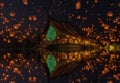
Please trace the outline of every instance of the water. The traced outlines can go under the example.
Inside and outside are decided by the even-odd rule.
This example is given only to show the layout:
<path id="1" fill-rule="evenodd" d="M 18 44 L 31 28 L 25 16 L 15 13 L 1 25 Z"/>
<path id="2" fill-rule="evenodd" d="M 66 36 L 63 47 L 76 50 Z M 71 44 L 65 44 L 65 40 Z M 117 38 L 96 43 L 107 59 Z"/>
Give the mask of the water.
<path id="1" fill-rule="evenodd" d="M 57 76 L 53 78 L 49 78 L 49 76 L 48 72 L 45 67 L 45 63 L 44 65 L 41 61 L 41 56 L 44 56 L 42 55 L 41 55 L 40 51 L 30 50 L 14 50 L 16 51 L 10 50 L 2 50 L 4 51 L 0 51 L 0 82 L 3 83 L 31 83 L 29 82 L 36 83 L 49 83 L 47 82 L 54 83 L 70 83 L 75 82 L 73 83 L 85 82 L 106 82 L 112 81 L 113 82 L 118 82 L 119 80 L 119 72 L 120 74 L 119 70 L 118 72 L 120 63 L 119 60 L 119 54 L 115 54 L 105 51 L 102 52 L 98 55 L 96 54 L 97 57 L 93 58 L 91 58 L 81 61 L 77 66 L 75 70 L 68 74 Z M 64 68 L 63 66 L 63 70 L 64 72 Z M 58 72 L 60 71 L 58 68 Z M 72 68 L 72 67 L 73 66 L 69 67 Z"/>

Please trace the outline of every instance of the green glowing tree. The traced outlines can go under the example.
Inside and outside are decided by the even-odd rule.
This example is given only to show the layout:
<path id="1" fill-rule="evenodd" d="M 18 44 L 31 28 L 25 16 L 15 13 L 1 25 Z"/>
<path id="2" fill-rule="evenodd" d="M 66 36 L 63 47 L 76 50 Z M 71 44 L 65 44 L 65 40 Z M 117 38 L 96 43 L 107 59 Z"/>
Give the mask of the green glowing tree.
<path id="1" fill-rule="evenodd" d="M 46 39 L 49 41 L 54 41 L 56 38 L 56 34 L 57 36 L 56 31 L 53 26 L 50 25 L 48 31 L 46 35 Z"/>
<path id="2" fill-rule="evenodd" d="M 54 56 L 50 54 L 47 56 L 46 63 L 48 67 L 49 71 L 49 72 L 53 72 L 55 68 L 57 63 L 56 64 L 56 60 Z"/>

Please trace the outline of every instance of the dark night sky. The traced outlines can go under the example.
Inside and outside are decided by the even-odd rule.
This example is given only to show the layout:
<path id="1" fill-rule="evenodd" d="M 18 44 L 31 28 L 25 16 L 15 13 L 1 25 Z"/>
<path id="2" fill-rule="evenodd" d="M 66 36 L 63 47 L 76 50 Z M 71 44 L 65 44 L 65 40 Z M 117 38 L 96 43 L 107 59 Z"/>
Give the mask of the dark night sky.
<path id="1" fill-rule="evenodd" d="M 36 41 L 36 34 L 41 34 L 42 32 L 46 27 L 49 17 L 51 17 L 62 22 L 67 22 L 75 26 L 79 29 L 80 32 L 85 32 L 85 36 L 95 39 L 100 42 L 104 44 L 118 42 L 119 44 L 120 34 L 120 1 L 118 0 L 30 0 L 26 3 L 22 2 L 25 0 L 0 0 L 0 46 L 3 47 L 8 44 L 11 45 L 15 43 L 16 42 L 20 42 L 25 43 L 23 42 L 27 39 L 31 40 Z M 69 76 L 58 77 L 58 78 L 52 80 L 50 83 L 68 83 L 69 80 L 69 83 L 77 83 L 76 79 L 83 78 L 85 75 L 89 80 L 93 80 L 93 77 L 89 78 L 91 75 L 98 80 L 100 80 L 96 77 L 97 73 L 91 73 L 91 71 L 89 71 L 79 72 L 79 68 L 78 71 L 74 73 L 73 73 Z M 109 81 L 109 77 L 108 79 L 106 77 L 108 76 L 104 76 L 100 78 L 101 82 L 106 79 Z M 111 78 L 113 73 L 117 73 L 114 70 L 113 72 L 108 74 Z M 98 65 L 95 65 L 99 68 L 95 71 L 99 71 L 98 74 L 100 74 L 100 70 Z M 104 63 L 102 63 L 101 69 L 103 69 Z M 78 6 L 77 8 L 76 5 L 77 4 L 81 3 Z M 4 70 L 4 68 L 2 72 L 0 70 L 1 75 Z M 46 81 L 42 80 L 44 82 L 42 83 L 46 83 Z M 115 79 L 114 77 L 112 81 L 116 80 Z M 15 25 L 17 25 L 17 30 L 15 26 Z M 104 62 L 107 64 L 107 62 L 103 61 Z M 111 40 L 111 36 L 113 37 Z M 3 62 L 0 63 L 4 63 L 4 60 Z M 95 61 L 91 62 L 94 63 Z M 107 82 L 110 83 L 112 83 L 111 82 Z M 74 82 L 71 81 L 73 80 Z"/>
<path id="2" fill-rule="evenodd" d="M 1 28 L 0 29 L 0 36 L 1 42 L 5 42 L 11 44 L 15 42 L 22 42 L 26 39 L 35 39 L 36 38 L 36 34 L 40 34 L 46 27 L 48 18 L 50 17 L 54 18 L 57 20 L 67 22 L 75 26 L 81 31 L 83 32 L 83 28 L 89 28 L 89 29 L 94 31 L 95 32 L 91 32 L 89 36 L 90 37 L 95 39 L 97 37 L 93 37 L 93 35 L 102 35 L 106 33 L 101 33 L 101 31 L 108 31 L 113 28 L 113 30 L 116 26 L 118 31 L 119 30 L 119 21 L 118 22 L 114 22 L 114 20 L 118 18 L 119 19 L 120 19 L 120 14 L 119 12 L 120 8 L 120 4 L 118 0 L 109 0 L 111 1 L 103 0 L 91 0 L 93 1 L 85 0 L 42 0 L 28 0 L 27 4 L 27 5 L 23 3 L 24 0 L 14 0 L 16 1 L 10 0 L 1 0 L 0 3 L 1 4 L 0 11 L 1 15 L 0 24 Z M 109 29 L 104 29 L 104 25 L 108 25 L 109 27 Z M 14 25 L 18 25 L 19 24 L 21 25 L 17 28 L 19 29 L 15 29 Z M 78 4 L 78 9 L 76 8 L 76 4 L 79 3 L 81 4 L 79 6 Z M 33 19 L 35 17 L 36 20 L 29 20 L 29 18 Z M 13 35 L 11 37 L 10 35 L 13 31 Z M 11 16 L 11 14 L 16 14 L 13 16 Z M 107 16 L 111 14 L 113 15 L 111 16 Z M 118 36 L 118 32 L 116 33 Z M 27 33 L 28 31 L 28 35 Z"/>

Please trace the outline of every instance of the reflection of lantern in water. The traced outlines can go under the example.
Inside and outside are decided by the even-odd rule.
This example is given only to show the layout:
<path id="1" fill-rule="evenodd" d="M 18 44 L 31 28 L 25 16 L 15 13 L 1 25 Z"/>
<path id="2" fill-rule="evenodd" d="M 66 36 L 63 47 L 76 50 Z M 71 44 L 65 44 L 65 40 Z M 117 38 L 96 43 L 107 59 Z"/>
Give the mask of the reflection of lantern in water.
<path id="1" fill-rule="evenodd" d="M 37 19 L 37 17 L 35 16 L 30 16 L 28 17 L 29 21 L 33 21 L 31 20 L 36 21 Z"/>
<path id="2" fill-rule="evenodd" d="M 11 81 L 8 83 L 17 83 L 15 81 Z"/>
<path id="3" fill-rule="evenodd" d="M 82 17 L 79 15 L 75 18 L 80 19 Z"/>
<path id="4" fill-rule="evenodd" d="M 27 38 L 26 35 L 23 35 L 23 38 L 26 39 Z"/>
<path id="5" fill-rule="evenodd" d="M 37 17 L 35 16 L 33 16 L 33 20 L 36 21 L 37 19 Z"/>
<path id="6" fill-rule="evenodd" d="M 76 1 L 75 5 L 75 9 L 79 10 L 81 7 L 81 2 L 80 1 Z"/>
<path id="7" fill-rule="evenodd" d="M 114 23 L 120 24 L 120 17 L 116 17 L 114 20 Z"/>
<path id="8" fill-rule="evenodd" d="M 7 39 L 5 38 L 3 38 L 3 40 L 5 43 Z"/>
<path id="9" fill-rule="evenodd" d="M 37 79 L 36 77 L 29 77 L 28 79 L 30 83 L 33 82 L 31 83 L 36 83 Z"/>
<path id="10" fill-rule="evenodd" d="M 9 59 L 10 57 L 11 53 L 8 52 L 7 55 Z"/>
<path id="11" fill-rule="evenodd" d="M 12 11 L 8 14 L 12 17 L 16 16 L 15 15 L 15 12 L 13 11 Z"/>
<path id="12" fill-rule="evenodd" d="M 0 3 L 0 8 L 4 7 L 4 3 Z"/>
<path id="13" fill-rule="evenodd" d="M 5 53 L 3 56 L 3 59 L 6 59 L 7 58 Z"/>
<path id="14" fill-rule="evenodd" d="M 18 73 L 19 69 L 18 68 L 14 68 L 13 71 L 13 72 Z"/>
<path id="15" fill-rule="evenodd" d="M 14 29 L 20 29 L 18 28 L 22 25 L 19 23 L 14 25 L 13 24 Z"/>
<path id="16" fill-rule="evenodd" d="M 7 43 L 11 43 L 11 40 L 9 39 L 8 38 Z"/>
<path id="17" fill-rule="evenodd" d="M 14 29 L 18 29 L 18 26 L 17 25 L 13 25 Z"/>
<path id="18" fill-rule="evenodd" d="M 98 0 L 95 0 L 95 3 L 98 3 Z"/>
<path id="19" fill-rule="evenodd" d="M 28 0 L 23 0 L 23 4 L 26 5 L 28 5 Z"/>
<path id="20" fill-rule="evenodd" d="M 28 18 L 30 22 L 32 19 L 32 17 L 30 16 Z"/>
<path id="21" fill-rule="evenodd" d="M 14 60 L 12 60 L 9 62 L 11 66 L 12 65 L 15 63 Z"/>
<path id="22" fill-rule="evenodd" d="M 20 43 L 24 40 L 19 39 L 18 42 L 20 42 Z"/>
<path id="23" fill-rule="evenodd" d="M 10 37 L 14 37 L 15 33 L 16 32 L 12 31 L 10 33 Z"/>
<path id="24" fill-rule="evenodd" d="M 1 35 L 5 32 L 3 31 L 4 30 L 0 31 L 0 35 Z"/>
<path id="25" fill-rule="evenodd" d="M 26 32 L 26 35 L 29 36 L 30 34 L 30 32 Z"/>
<path id="26" fill-rule="evenodd" d="M 103 22 L 102 26 L 105 30 L 109 29 L 110 26 L 108 24 L 104 24 Z"/>

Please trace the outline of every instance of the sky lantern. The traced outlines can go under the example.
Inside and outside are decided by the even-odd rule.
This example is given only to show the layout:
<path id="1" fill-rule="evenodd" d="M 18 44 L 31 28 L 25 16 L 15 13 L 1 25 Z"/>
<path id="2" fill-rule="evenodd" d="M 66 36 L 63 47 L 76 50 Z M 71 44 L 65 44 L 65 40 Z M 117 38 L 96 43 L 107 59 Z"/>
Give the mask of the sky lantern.
<path id="1" fill-rule="evenodd" d="M 15 24 L 13 25 L 14 29 L 20 29 L 18 28 L 22 25 L 20 24 Z"/>
<path id="2" fill-rule="evenodd" d="M 81 7 L 81 2 L 80 1 L 76 1 L 75 4 L 75 9 L 79 10 Z"/>
<path id="3" fill-rule="evenodd" d="M 107 15 L 108 17 L 112 17 L 113 16 L 113 12 L 112 11 L 108 11 Z"/>

